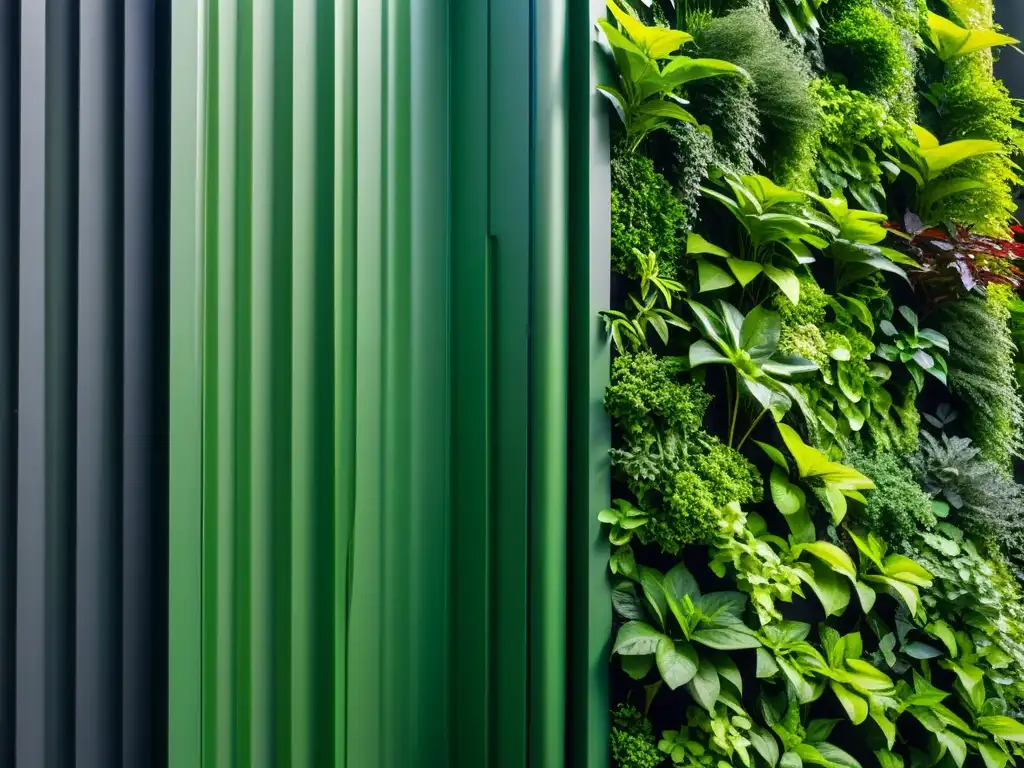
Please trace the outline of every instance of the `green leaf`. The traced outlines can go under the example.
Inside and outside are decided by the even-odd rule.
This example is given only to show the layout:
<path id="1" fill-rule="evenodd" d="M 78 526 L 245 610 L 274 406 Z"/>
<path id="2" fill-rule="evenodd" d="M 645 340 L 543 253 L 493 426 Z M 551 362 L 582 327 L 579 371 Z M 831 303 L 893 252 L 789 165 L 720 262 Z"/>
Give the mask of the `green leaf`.
<path id="1" fill-rule="evenodd" d="M 666 573 L 662 582 L 663 586 L 677 599 L 681 600 L 684 595 L 688 596 L 693 600 L 700 598 L 701 594 L 696 580 L 683 563 L 679 563 Z"/>
<path id="2" fill-rule="evenodd" d="M 736 664 L 728 655 L 722 653 L 709 655 L 720 677 L 727 681 L 735 687 L 738 693 L 742 695 L 743 687 L 743 682 L 742 677 Z"/>
<path id="3" fill-rule="evenodd" d="M 699 292 L 703 293 L 729 287 L 735 284 L 735 280 L 725 269 L 705 260 L 699 260 L 697 264 L 698 270 Z"/>
<path id="4" fill-rule="evenodd" d="M 674 690 L 688 683 L 698 671 L 698 655 L 692 646 L 684 640 L 674 641 L 670 638 L 664 636 L 659 643 L 656 650 L 656 661 L 660 675 L 670 689 Z"/>
<path id="5" fill-rule="evenodd" d="M 726 258 L 730 257 L 729 252 L 718 246 L 711 243 L 700 235 L 694 232 L 689 232 L 687 240 L 687 254 L 693 255 L 702 254 L 714 255 Z"/>
<path id="6" fill-rule="evenodd" d="M 653 654 L 657 651 L 658 645 L 665 636 L 653 627 L 641 621 L 629 621 L 621 627 L 616 637 L 613 652 L 623 656 L 631 656 Z"/>
<path id="7" fill-rule="evenodd" d="M 794 305 L 799 304 L 800 290 L 799 280 L 793 270 L 786 268 L 778 268 L 770 264 L 766 263 L 761 266 L 764 273 Z"/>
<path id="8" fill-rule="evenodd" d="M 748 74 L 740 67 L 724 60 L 680 57 L 667 64 L 662 71 L 660 80 L 662 89 L 667 92 L 676 88 L 688 82 L 718 76 L 738 76 L 749 78 Z"/>
<path id="9" fill-rule="evenodd" d="M 848 583 L 839 576 L 826 565 L 815 561 L 811 565 L 813 572 L 813 576 L 801 570 L 800 575 L 803 580 L 807 582 L 821 603 L 826 616 L 841 616 L 850 602 L 850 589 Z"/>
<path id="10" fill-rule="evenodd" d="M 773 463 L 785 471 L 788 478 L 788 464 L 783 453 L 773 446 L 769 444 L 758 441 L 754 441 L 765 453 Z"/>
<path id="11" fill-rule="evenodd" d="M 1016 39 L 990 30 L 968 30 L 937 14 L 928 12 L 929 37 L 940 59 L 944 62 L 984 49 L 1004 45 L 1013 45 L 1020 42 Z"/>
<path id="12" fill-rule="evenodd" d="M 657 570 L 644 566 L 639 566 L 640 583 L 645 596 L 652 611 L 658 619 L 660 626 L 664 627 L 668 609 L 666 598 L 662 586 L 662 576 Z"/>
<path id="13" fill-rule="evenodd" d="M 867 719 L 868 713 L 868 705 L 865 700 L 839 683 L 833 681 L 829 684 L 831 689 L 836 696 L 849 718 L 854 725 L 858 725 L 862 723 Z"/>
<path id="14" fill-rule="evenodd" d="M 946 748 L 956 764 L 958 768 L 962 768 L 967 756 L 967 746 L 963 739 L 955 734 L 951 731 L 946 730 L 934 734 L 937 741 Z"/>
<path id="15" fill-rule="evenodd" d="M 918 612 L 920 604 L 920 600 L 919 593 L 916 587 L 898 580 L 886 577 L 874 575 L 864 576 L 865 581 L 881 583 L 888 587 L 896 595 L 903 601 L 912 616 L 916 616 Z"/>
<path id="16" fill-rule="evenodd" d="M 903 646 L 903 652 L 915 659 L 928 659 L 937 658 L 942 655 L 941 651 L 932 646 L 918 641 L 914 641 Z"/>
<path id="17" fill-rule="evenodd" d="M 846 577 L 852 581 L 857 581 L 857 571 L 852 559 L 845 551 L 830 543 L 822 541 L 800 545 L 793 551 L 806 551 L 813 555 L 821 560 L 837 573 Z"/>
<path id="18" fill-rule="evenodd" d="M 642 621 L 647 617 L 642 601 L 636 593 L 635 586 L 629 582 L 623 582 L 616 586 L 612 594 L 612 601 L 615 612 L 623 618 Z"/>
<path id="19" fill-rule="evenodd" d="M 853 757 L 844 751 L 830 743 L 826 742 L 822 742 L 815 745 L 818 752 L 827 762 L 828 768 L 836 768 L 837 765 L 841 768 L 861 768 L 860 763 Z"/>
<path id="20" fill-rule="evenodd" d="M 732 650 L 756 648 L 761 644 L 746 627 L 730 626 L 719 626 L 700 629 L 694 633 L 691 639 L 704 645 L 717 650 Z"/>
<path id="21" fill-rule="evenodd" d="M 654 666 L 655 658 L 654 654 L 647 654 L 638 656 L 620 656 L 621 664 L 623 671 L 634 680 L 643 680 Z"/>
<path id="22" fill-rule="evenodd" d="M 696 702 L 705 709 L 713 713 L 721 690 L 721 686 L 717 670 L 713 664 L 706 658 L 701 658 L 697 671 L 688 684 L 688 690 Z"/>
<path id="23" fill-rule="evenodd" d="M 734 624 L 742 622 L 742 615 L 748 599 L 746 595 L 740 592 L 724 591 L 719 591 L 699 597 L 695 602 L 696 607 L 701 616 L 701 622 L 709 624 Z"/>
<path id="24" fill-rule="evenodd" d="M 977 718 L 976 723 L 978 727 L 1001 739 L 1015 743 L 1024 744 L 1024 724 L 1007 716 L 986 716 Z"/>
<path id="25" fill-rule="evenodd" d="M 886 557 L 883 562 L 883 569 L 886 575 L 920 587 L 930 587 L 933 581 L 931 573 L 911 559 L 902 555 L 894 554 Z"/>
<path id="26" fill-rule="evenodd" d="M 870 613 L 876 601 L 877 594 L 873 589 L 862 581 L 858 580 L 855 585 L 862 611 L 866 614 Z"/>
<path id="27" fill-rule="evenodd" d="M 770 652 L 763 648 L 756 649 L 756 677 L 760 679 L 763 678 L 769 678 L 778 673 L 779 667 Z"/>
<path id="28" fill-rule="evenodd" d="M 772 768 L 776 767 L 780 758 L 778 743 L 768 730 L 755 725 L 748 734 L 751 744 L 754 749 L 768 764 Z"/>
<path id="29" fill-rule="evenodd" d="M 781 333 L 781 319 L 777 313 L 765 309 L 761 306 L 757 306 L 747 314 L 742 323 L 740 333 L 740 348 L 746 351 L 752 359 L 759 362 L 766 361 L 772 357 L 777 350 Z"/>
<path id="30" fill-rule="evenodd" d="M 752 280 L 762 273 L 762 268 L 760 263 L 733 258 L 728 258 L 727 264 L 742 287 L 746 287 Z"/>
<path id="31" fill-rule="evenodd" d="M 976 744 L 987 768 L 1005 768 L 1010 759 L 1008 754 L 991 742 L 987 741 L 981 741 Z"/>
<path id="32" fill-rule="evenodd" d="M 694 368 L 709 364 L 727 364 L 731 362 L 728 358 L 723 355 L 706 341 L 702 339 L 695 342 L 690 346 L 689 353 L 689 364 L 691 368 Z"/>
<path id="33" fill-rule="evenodd" d="M 791 751 L 787 751 L 782 756 L 780 760 L 780 768 L 802 768 L 803 764 L 802 758 L 795 752 Z"/>
<path id="34" fill-rule="evenodd" d="M 968 159 L 982 155 L 1004 153 L 1004 146 L 998 142 L 984 140 L 966 139 L 951 142 L 932 149 L 923 150 L 921 154 L 926 164 L 928 174 L 926 180 L 933 180 L 950 168 Z"/>

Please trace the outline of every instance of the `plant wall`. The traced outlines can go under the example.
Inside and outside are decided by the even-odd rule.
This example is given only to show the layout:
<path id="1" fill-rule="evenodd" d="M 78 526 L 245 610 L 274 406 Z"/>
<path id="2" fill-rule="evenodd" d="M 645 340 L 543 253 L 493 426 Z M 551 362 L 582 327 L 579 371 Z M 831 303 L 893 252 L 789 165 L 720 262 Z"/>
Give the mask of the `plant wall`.
<path id="1" fill-rule="evenodd" d="M 614 305 L 603 314 L 616 355 L 605 404 L 615 427 L 613 500 L 605 512 L 614 590 L 612 757 L 618 766 L 894 768 L 1004 767 L 1024 756 L 1024 491 L 1014 479 L 1017 458 L 1024 456 L 1024 304 L 1019 297 L 1024 251 L 1013 216 L 1020 177 L 1020 108 L 993 74 L 993 57 L 1018 55 L 993 24 L 991 0 L 704 0 L 609 0 L 608 15 L 597 22 L 611 63 L 605 94 L 615 123 L 611 198 Z"/>

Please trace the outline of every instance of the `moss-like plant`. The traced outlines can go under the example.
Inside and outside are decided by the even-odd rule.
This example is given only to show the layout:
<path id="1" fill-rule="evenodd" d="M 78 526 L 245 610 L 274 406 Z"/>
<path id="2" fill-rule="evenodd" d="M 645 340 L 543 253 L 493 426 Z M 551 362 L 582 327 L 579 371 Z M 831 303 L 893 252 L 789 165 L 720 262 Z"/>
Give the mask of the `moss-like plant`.
<path id="1" fill-rule="evenodd" d="M 618 273 L 633 277 L 639 277 L 638 264 L 633 249 L 644 253 L 653 252 L 657 256 L 659 271 L 663 277 L 673 278 L 676 274 L 680 253 L 685 250 L 685 233 L 689 224 L 685 208 L 675 195 L 669 182 L 655 170 L 653 162 L 641 154 L 623 153 L 613 159 L 611 165 L 612 188 L 611 205 L 612 251 L 612 266 Z"/>
<path id="2" fill-rule="evenodd" d="M 907 103 L 908 96 L 912 99 L 914 77 L 913 64 L 906 51 L 899 29 L 891 18 L 878 8 L 872 0 L 837 0 L 829 5 L 822 37 L 826 63 L 830 69 L 843 75 L 852 87 L 883 100 L 891 106 Z"/>
<path id="3" fill-rule="evenodd" d="M 691 111 L 697 119 L 711 130 L 718 159 L 718 163 L 739 174 L 753 173 L 756 167 L 761 165 L 762 125 L 751 83 L 737 78 L 718 78 L 693 84 L 687 90 Z"/>
<path id="4" fill-rule="evenodd" d="M 663 762 L 663 756 L 657 747 L 650 722 L 635 706 L 621 703 L 612 714 L 611 747 L 612 755 L 620 768 L 654 768 Z"/>
<path id="5" fill-rule="evenodd" d="M 917 483 L 913 473 L 900 457 L 890 453 L 865 453 L 854 451 L 849 458 L 856 468 L 874 481 L 877 490 L 867 496 L 868 502 L 860 513 L 858 522 L 866 525 L 890 544 L 897 547 L 907 547 L 920 532 L 931 529 L 937 523 L 930 500 Z"/>

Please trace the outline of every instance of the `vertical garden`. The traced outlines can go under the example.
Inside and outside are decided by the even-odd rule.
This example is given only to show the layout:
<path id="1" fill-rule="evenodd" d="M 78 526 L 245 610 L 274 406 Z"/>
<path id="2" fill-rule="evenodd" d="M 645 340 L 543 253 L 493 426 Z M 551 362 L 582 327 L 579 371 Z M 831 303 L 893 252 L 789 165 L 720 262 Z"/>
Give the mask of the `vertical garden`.
<path id="1" fill-rule="evenodd" d="M 610 71 L 601 91 L 613 109 L 611 220 L 612 304 L 603 314 L 615 354 L 604 404 L 614 426 L 612 499 L 599 518 L 606 525 L 614 593 L 611 754 L 619 768 L 754 766 L 762 767 L 1003 768 L 1024 755 L 1024 489 L 1016 480 L 1024 450 L 1024 271 L 1024 237 L 1014 218 L 1023 138 L 1020 107 L 993 73 L 994 60 L 1021 55 L 995 24 L 989 0 L 611 0 L 599 25 Z"/>

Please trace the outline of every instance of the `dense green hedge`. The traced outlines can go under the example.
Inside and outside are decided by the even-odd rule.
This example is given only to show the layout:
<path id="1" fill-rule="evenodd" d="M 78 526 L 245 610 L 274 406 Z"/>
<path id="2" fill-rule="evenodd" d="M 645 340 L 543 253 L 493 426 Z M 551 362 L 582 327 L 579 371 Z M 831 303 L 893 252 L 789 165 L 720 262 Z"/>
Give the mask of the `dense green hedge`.
<path id="1" fill-rule="evenodd" d="M 603 313 L 616 354 L 605 405 L 615 424 L 614 503 L 600 515 L 608 527 L 615 613 L 611 755 L 620 768 L 659 766 L 885 768 L 975 765 L 1002 768 L 1024 755 L 1024 493 L 1013 475 L 1024 452 L 1024 302 L 1019 298 L 1024 250 L 1013 222 L 1022 140 L 1019 107 L 992 73 L 992 59 L 1012 41 L 995 30 L 989 0 L 631 0 L 609 0 L 609 16 L 599 21 L 616 77 L 602 88 L 616 114 L 612 166 L 612 248 L 618 305 Z"/>

